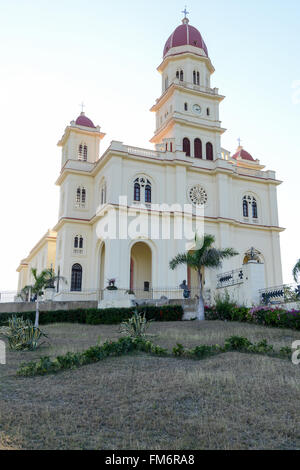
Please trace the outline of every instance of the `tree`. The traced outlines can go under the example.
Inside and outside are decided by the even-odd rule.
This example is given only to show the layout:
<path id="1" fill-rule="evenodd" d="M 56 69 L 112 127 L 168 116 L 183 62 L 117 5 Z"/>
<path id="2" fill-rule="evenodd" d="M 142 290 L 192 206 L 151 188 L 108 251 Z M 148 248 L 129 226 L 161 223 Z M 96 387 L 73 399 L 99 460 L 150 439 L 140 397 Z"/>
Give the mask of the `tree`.
<path id="1" fill-rule="evenodd" d="M 295 265 L 293 269 L 293 275 L 295 282 L 298 282 L 298 277 L 300 273 L 300 258 Z"/>
<path id="2" fill-rule="evenodd" d="M 54 287 L 55 283 L 59 280 L 65 281 L 65 279 L 59 275 L 55 275 L 53 268 L 43 270 L 40 274 L 37 274 L 37 269 L 32 267 L 31 271 L 34 281 L 33 285 L 28 285 L 23 288 L 21 292 L 21 298 L 25 295 L 30 297 L 32 293 L 36 296 L 36 306 L 35 327 L 38 328 L 39 324 L 39 297 L 43 295 L 45 288 Z"/>
<path id="3" fill-rule="evenodd" d="M 173 270 L 180 265 L 185 264 L 196 271 L 198 275 L 199 298 L 197 316 L 197 320 L 205 320 L 204 311 L 203 286 L 203 268 L 220 268 L 222 265 L 222 260 L 230 258 L 239 254 L 233 248 L 219 249 L 215 248 L 212 246 L 215 241 L 214 235 L 206 234 L 200 239 L 196 233 L 195 239 L 196 247 L 194 251 L 185 253 L 179 254 L 170 261 L 169 266 Z"/>

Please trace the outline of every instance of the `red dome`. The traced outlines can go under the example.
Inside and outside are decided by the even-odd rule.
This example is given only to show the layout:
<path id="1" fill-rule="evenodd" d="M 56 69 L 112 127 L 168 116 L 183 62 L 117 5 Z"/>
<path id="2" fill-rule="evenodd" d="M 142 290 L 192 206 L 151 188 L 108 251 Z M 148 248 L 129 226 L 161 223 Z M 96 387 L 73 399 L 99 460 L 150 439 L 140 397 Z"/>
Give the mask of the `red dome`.
<path id="1" fill-rule="evenodd" d="M 168 52 L 171 48 L 187 45 L 193 46 L 203 50 L 208 58 L 208 52 L 207 47 L 199 31 L 195 27 L 188 25 L 188 20 L 189 19 L 185 18 L 182 25 L 178 26 L 172 34 L 168 39 L 165 45 L 164 50 L 163 56 L 165 57 Z"/>
<path id="2" fill-rule="evenodd" d="M 76 125 L 87 127 L 95 128 L 95 127 L 92 121 L 87 117 L 86 117 L 84 113 L 82 112 L 78 118 L 76 120 Z"/>
<path id="3" fill-rule="evenodd" d="M 255 161 L 253 157 L 246 151 L 241 147 L 239 147 L 239 148 L 235 154 L 234 154 L 232 158 L 235 159 L 242 158 L 240 159 L 251 161 Z"/>

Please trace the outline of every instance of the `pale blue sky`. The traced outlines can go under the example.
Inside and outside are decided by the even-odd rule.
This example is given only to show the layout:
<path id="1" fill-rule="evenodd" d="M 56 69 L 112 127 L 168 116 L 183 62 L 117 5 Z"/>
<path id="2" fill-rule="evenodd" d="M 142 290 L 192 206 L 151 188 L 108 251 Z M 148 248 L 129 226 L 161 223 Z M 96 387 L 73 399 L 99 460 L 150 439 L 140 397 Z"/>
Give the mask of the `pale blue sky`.
<path id="1" fill-rule="evenodd" d="M 149 109 L 161 92 L 161 80 L 156 68 L 160 62 L 165 41 L 181 20 L 184 0 L 145 1 L 59 0 L 0 0 L 0 86 L 1 172 L 2 201 L 1 206 L 1 252 L 0 289 L 15 289 L 17 280 L 15 270 L 19 261 L 48 229 L 56 223 L 58 208 L 58 188 L 53 186 L 60 169 L 60 152 L 56 145 L 67 124 L 79 114 L 79 103 L 83 100 L 86 105 L 86 114 L 107 133 L 102 150 L 114 139 L 133 145 L 151 147 L 149 143 L 154 127 L 154 116 Z M 190 23 L 201 31 L 216 69 L 212 83 L 227 97 L 221 105 L 220 116 L 224 127 L 228 129 L 222 140 L 222 145 L 232 151 L 236 148 L 239 135 L 245 148 L 270 169 L 276 170 L 278 178 L 285 182 L 279 190 L 280 225 L 288 228 L 282 236 L 282 254 L 285 282 L 291 282 L 290 270 L 300 254 L 298 244 L 300 223 L 298 218 L 300 159 L 299 143 L 300 89 L 300 0 L 216 0 L 209 2 L 189 0 Z"/>

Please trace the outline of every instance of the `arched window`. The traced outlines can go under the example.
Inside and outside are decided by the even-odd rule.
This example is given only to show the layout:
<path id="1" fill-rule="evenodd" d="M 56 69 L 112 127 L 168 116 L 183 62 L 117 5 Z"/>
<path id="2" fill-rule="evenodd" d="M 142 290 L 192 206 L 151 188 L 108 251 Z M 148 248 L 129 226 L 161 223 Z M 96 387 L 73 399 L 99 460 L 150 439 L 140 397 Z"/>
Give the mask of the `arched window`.
<path id="1" fill-rule="evenodd" d="M 145 203 L 151 203 L 151 185 L 147 184 L 145 188 Z"/>
<path id="2" fill-rule="evenodd" d="M 84 145 L 83 154 L 83 160 L 86 161 L 87 161 L 87 156 L 88 152 L 87 145 Z"/>
<path id="3" fill-rule="evenodd" d="M 141 177 L 136 178 L 134 182 L 134 201 L 140 202 L 141 201 L 146 203 L 149 204 L 152 202 L 152 186 L 150 181 L 147 177 L 143 176 L 139 176 Z"/>
<path id="4" fill-rule="evenodd" d="M 197 72 L 197 85 L 200 85 L 200 74 L 201 73 Z"/>
<path id="5" fill-rule="evenodd" d="M 255 198 L 253 198 L 252 203 L 252 216 L 255 220 L 256 219 L 258 218 L 258 214 L 257 203 Z"/>
<path id="6" fill-rule="evenodd" d="M 134 187 L 134 201 L 138 201 L 139 203 L 140 199 L 140 184 L 137 182 L 135 182 Z"/>
<path id="7" fill-rule="evenodd" d="M 250 195 L 245 195 L 243 198 L 243 217 L 248 218 L 249 218 L 251 213 L 252 219 L 258 220 L 258 209 L 257 200 L 253 195 L 249 194 Z"/>
<path id="8" fill-rule="evenodd" d="M 82 266 L 79 264 L 75 264 L 72 266 L 71 285 L 71 291 L 81 291 L 82 289 Z"/>
<path id="9" fill-rule="evenodd" d="M 208 117 L 209 115 L 210 117 L 210 110 L 208 107 L 206 111 Z"/>
<path id="10" fill-rule="evenodd" d="M 180 72 L 180 81 L 183 81 L 184 79 L 184 74 L 182 69 Z"/>
<path id="11" fill-rule="evenodd" d="M 78 249 L 83 249 L 83 237 L 80 235 L 76 235 L 74 238 L 74 248 L 76 249 L 80 248 Z"/>
<path id="12" fill-rule="evenodd" d="M 85 204 L 86 200 L 86 192 L 85 188 L 82 188 L 81 191 L 81 200 L 82 204 Z"/>
<path id="13" fill-rule="evenodd" d="M 107 188 L 105 179 L 103 179 L 100 185 L 100 201 L 101 205 L 106 204 L 107 200 Z"/>
<path id="14" fill-rule="evenodd" d="M 185 102 L 184 105 L 184 110 L 187 111 L 188 111 L 188 103 Z"/>
<path id="15" fill-rule="evenodd" d="M 249 213 L 248 208 L 248 202 L 246 196 L 243 199 L 243 216 L 246 218 L 248 218 Z"/>
<path id="16" fill-rule="evenodd" d="M 206 159 L 209 160 L 213 160 L 213 146 L 209 141 L 206 145 Z"/>
<path id="17" fill-rule="evenodd" d="M 193 74 L 193 84 L 197 85 L 196 84 L 196 72 L 194 69 Z"/>
<path id="18" fill-rule="evenodd" d="M 81 188 L 79 187 L 77 188 L 76 197 L 76 202 L 79 203 L 81 202 Z"/>
<path id="19" fill-rule="evenodd" d="M 200 139 L 198 137 L 194 142 L 194 154 L 195 158 L 199 158 L 202 159 L 202 143 Z"/>
<path id="20" fill-rule="evenodd" d="M 83 207 L 84 209 L 86 202 L 86 189 L 83 187 L 78 187 L 76 191 L 76 207 Z"/>
<path id="21" fill-rule="evenodd" d="M 191 155 L 190 146 L 190 140 L 188 138 L 184 138 L 183 141 L 183 152 L 187 153 L 186 154 L 186 156 L 190 156 Z"/>
<path id="22" fill-rule="evenodd" d="M 88 149 L 86 144 L 81 143 L 79 146 L 78 151 L 78 159 L 82 161 L 87 161 L 87 159 Z"/>
<path id="23" fill-rule="evenodd" d="M 176 78 L 179 79 L 180 77 L 180 73 L 178 70 L 176 73 Z"/>

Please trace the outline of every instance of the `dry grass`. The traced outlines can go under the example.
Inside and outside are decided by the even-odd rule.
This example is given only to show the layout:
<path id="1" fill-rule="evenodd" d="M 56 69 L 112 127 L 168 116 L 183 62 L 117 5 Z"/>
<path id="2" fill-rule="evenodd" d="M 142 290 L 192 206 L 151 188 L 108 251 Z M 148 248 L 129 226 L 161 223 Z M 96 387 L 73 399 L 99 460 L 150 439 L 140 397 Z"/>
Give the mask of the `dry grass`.
<path id="1" fill-rule="evenodd" d="M 8 353 L 8 365 L 0 367 L 0 448 L 47 449 L 201 449 L 300 449 L 299 413 L 300 409 L 300 369 L 288 361 L 246 354 L 230 353 L 200 361 L 153 357 L 141 354 L 109 359 L 92 365 L 54 375 L 31 378 L 16 378 L 15 373 L 20 363 L 45 355 L 53 356 L 71 350 L 82 350 L 97 342 L 100 335 L 102 341 L 119 337 L 118 326 L 91 326 L 64 324 L 44 327 L 51 339 L 51 344 L 34 353 Z M 200 344 L 223 343 L 224 339 L 232 335 L 243 335 L 254 341 L 265 338 L 276 347 L 291 346 L 292 341 L 299 339 L 299 333 L 288 330 L 267 329 L 263 327 L 234 323 L 212 322 L 184 322 L 180 323 L 153 323 L 149 330 L 154 342 L 170 349 L 178 342 L 190 347 Z"/>

